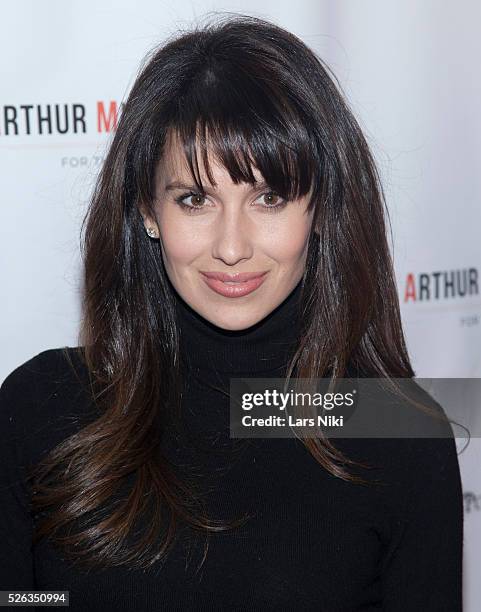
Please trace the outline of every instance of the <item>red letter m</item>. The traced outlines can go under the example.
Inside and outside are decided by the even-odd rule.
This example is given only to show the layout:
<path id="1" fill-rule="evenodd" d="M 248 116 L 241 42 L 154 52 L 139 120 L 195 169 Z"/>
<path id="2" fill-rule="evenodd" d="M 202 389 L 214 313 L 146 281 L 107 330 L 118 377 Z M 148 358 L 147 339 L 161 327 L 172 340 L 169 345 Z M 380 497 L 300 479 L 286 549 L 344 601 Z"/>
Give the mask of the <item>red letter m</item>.
<path id="1" fill-rule="evenodd" d="M 115 101 L 111 101 L 109 107 L 108 114 L 106 115 L 104 103 L 100 101 L 97 104 L 97 129 L 99 133 L 103 131 L 110 132 L 117 128 L 117 104 Z"/>

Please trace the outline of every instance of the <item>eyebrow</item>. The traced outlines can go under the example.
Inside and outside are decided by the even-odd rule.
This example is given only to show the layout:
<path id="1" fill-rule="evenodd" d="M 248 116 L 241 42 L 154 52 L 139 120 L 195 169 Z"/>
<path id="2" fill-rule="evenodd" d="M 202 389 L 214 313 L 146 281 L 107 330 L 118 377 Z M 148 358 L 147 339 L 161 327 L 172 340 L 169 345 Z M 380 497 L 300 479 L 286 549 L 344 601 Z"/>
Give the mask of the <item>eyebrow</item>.
<path id="1" fill-rule="evenodd" d="M 165 191 L 169 191 L 177 189 L 183 189 L 194 190 L 198 188 L 194 185 L 180 182 L 181 181 L 173 181 L 175 182 L 168 183 L 165 188 Z M 262 188 L 270 188 L 268 184 L 263 180 L 255 182 L 253 188 L 257 189 Z"/>

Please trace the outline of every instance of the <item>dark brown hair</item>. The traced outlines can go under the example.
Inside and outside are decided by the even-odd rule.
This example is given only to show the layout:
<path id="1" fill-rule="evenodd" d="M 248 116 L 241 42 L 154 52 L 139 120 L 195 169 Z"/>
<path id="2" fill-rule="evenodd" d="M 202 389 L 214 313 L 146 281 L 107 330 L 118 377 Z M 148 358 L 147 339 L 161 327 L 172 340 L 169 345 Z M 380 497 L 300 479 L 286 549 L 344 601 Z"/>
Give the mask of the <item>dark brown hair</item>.
<path id="1" fill-rule="evenodd" d="M 213 152 L 236 182 L 255 182 L 251 166 L 255 166 L 272 189 L 289 200 L 312 192 L 308 210 L 315 209 L 302 292 L 302 334 L 288 371 L 304 378 L 343 377 L 348 363 L 360 377 L 414 377 L 404 341 L 392 262 L 386 236 L 385 202 L 377 170 L 364 136 L 329 69 L 302 41 L 282 28 L 255 17 L 228 14 L 172 38 L 148 56 L 123 107 L 117 129 L 96 184 L 85 221 L 82 250 L 85 266 L 83 323 L 80 336 L 98 418 L 56 447 L 34 472 L 33 509 L 41 517 L 34 537 L 53 536 L 73 557 L 94 564 L 145 567 L 166 556 L 181 520 L 203 533 L 231 528 L 239 521 L 226 525 L 206 515 L 193 481 L 184 483 L 157 450 L 166 423 L 177 416 L 182 386 L 174 298 L 162 261 L 159 243 L 147 237 L 139 209 L 141 204 L 151 211 L 155 195 L 154 177 L 170 129 L 180 135 L 193 178 L 200 187 L 199 160 L 209 173 L 207 152 Z M 345 468 L 352 463 L 328 439 L 308 438 L 303 442 L 322 467 L 337 477 L 355 483 L 365 482 Z M 149 530 L 135 543 L 129 542 L 139 515 L 150 515 Z M 125 486 L 126 496 L 115 506 L 109 503 Z"/>

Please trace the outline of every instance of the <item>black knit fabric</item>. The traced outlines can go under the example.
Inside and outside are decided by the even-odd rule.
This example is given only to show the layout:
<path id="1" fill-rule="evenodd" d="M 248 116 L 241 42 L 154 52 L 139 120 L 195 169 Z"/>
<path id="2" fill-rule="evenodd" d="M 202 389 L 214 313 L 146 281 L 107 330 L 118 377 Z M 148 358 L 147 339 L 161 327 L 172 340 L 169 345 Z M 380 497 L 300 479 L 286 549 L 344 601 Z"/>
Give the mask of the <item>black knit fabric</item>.
<path id="1" fill-rule="evenodd" d="M 208 321 L 196 312 L 183 300 L 177 294 L 177 311 L 180 325 L 182 353 L 187 357 L 188 364 L 210 380 L 213 370 L 224 380 L 233 374 L 259 377 L 282 376 L 293 348 L 298 337 L 300 321 L 300 300 L 302 284 L 301 281 L 279 306 L 261 321 L 245 330 L 234 331 L 221 329 Z"/>
<path id="2" fill-rule="evenodd" d="M 32 547 L 32 519 L 29 513 L 26 468 L 75 431 L 90 413 L 89 399 L 59 348 L 43 351 L 14 370 L 3 383 L 0 393 L 0 420 L 2 443 L 0 450 L 0 590 L 69 590 L 71 611 L 217 611 L 311 611 L 461 612 L 463 516 L 461 482 L 454 438 L 408 439 L 335 440 L 336 445 L 350 457 L 371 463 L 372 470 L 355 469 L 372 484 L 358 485 L 343 481 L 327 472 L 297 439 L 234 440 L 229 437 L 229 402 L 225 392 L 230 376 L 281 377 L 299 332 L 299 284 L 283 303 L 264 320 L 247 330 L 227 332 L 206 321 L 179 298 L 177 303 L 183 365 L 182 424 L 178 431 L 167 430 L 158 447 L 180 474 L 195 476 L 211 517 L 224 520 L 250 516 L 243 525 L 228 532 L 211 535 L 205 564 L 196 573 L 203 537 L 186 527 L 165 563 L 140 572 L 126 567 L 86 572 L 75 567 L 46 539 Z M 74 347 L 69 353 L 81 369 Z"/>
<path id="3" fill-rule="evenodd" d="M 196 312 L 176 293 L 177 316 L 179 324 L 184 393 L 183 410 L 181 415 L 182 441 L 176 437 L 177 430 L 171 432 L 162 442 L 162 449 L 175 465 L 187 465 L 187 470 L 196 465 L 206 473 L 206 478 L 217 475 L 225 466 L 221 464 L 222 459 L 229 465 L 231 454 L 224 454 L 226 450 L 240 451 L 254 442 L 230 438 L 229 407 L 228 397 L 230 377 L 277 378 L 285 376 L 288 364 L 294 352 L 300 325 L 300 299 L 302 286 L 300 282 L 282 303 L 263 320 L 247 329 L 237 331 L 225 330 L 211 323 Z"/>

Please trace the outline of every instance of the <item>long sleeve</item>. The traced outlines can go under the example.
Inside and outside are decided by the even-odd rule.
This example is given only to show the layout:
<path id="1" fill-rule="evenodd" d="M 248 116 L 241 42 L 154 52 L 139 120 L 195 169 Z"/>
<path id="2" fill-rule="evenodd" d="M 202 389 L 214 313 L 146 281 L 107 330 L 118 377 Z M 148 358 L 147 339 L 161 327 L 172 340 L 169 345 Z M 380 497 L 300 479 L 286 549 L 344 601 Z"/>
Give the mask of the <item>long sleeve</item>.
<path id="1" fill-rule="evenodd" d="M 22 413 L 20 403 L 29 394 L 16 370 L 9 375 L 0 388 L 0 429 L 1 433 L 0 482 L 0 590 L 26 589 L 35 589 L 32 548 L 32 523 L 29 511 L 29 501 L 21 449 L 21 442 L 17 420 Z"/>
<path id="2" fill-rule="evenodd" d="M 411 487 L 405 507 L 407 515 L 399 520 L 398 538 L 386 556 L 383 571 L 383 611 L 388 612 L 462 612 L 463 505 L 461 479 L 455 441 L 451 438 L 415 439 L 411 448 L 412 457 L 410 479 Z"/>

